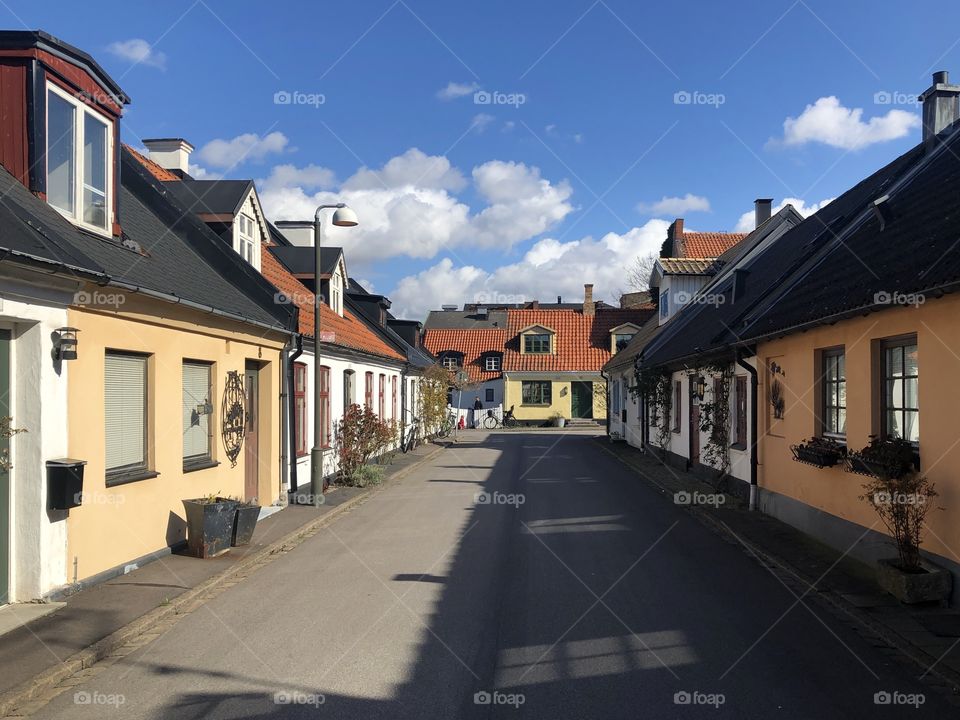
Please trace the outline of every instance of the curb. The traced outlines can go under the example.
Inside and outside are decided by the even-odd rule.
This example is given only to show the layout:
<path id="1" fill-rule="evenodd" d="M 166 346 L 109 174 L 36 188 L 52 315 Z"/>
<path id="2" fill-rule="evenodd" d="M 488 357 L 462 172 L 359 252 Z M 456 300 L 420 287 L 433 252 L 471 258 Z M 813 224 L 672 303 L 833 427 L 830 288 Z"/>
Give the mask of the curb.
<path id="1" fill-rule="evenodd" d="M 385 479 L 383 484 L 369 488 L 320 517 L 303 525 L 225 570 L 176 597 L 167 604 L 150 611 L 84 649 L 77 652 L 56 665 L 0 695 L 0 718 L 12 715 L 20 708 L 74 676 L 110 656 L 115 655 L 120 648 L 149 633 L 166 621 L 190 613 L 208 599 L 212 592 L 226 589 L 225 585 L 233 577 L 256 569 L 265 564 L 282 550 L 289 550 L 305 541 L 310 535 L 338 517 L 346 513 L 389 485 L 409 474 L 441 453 L 447 447 L 441 446 Z"/>
<path id="2" fill-rule="evenodd" d="M 948 668 L 938 667 L 939 659 L 930 655 L 834 592 L 816 588 L 814 582 L 786 561 L 736 534 L 720 520 L 708 512 L 692 507 L 683 507 L 686 511 L 714 533 L 729 539 L 731 543 L 746 549 L 762 564 L 766 563 L 793 577 L 809 588 L 801 598 L 820 598 L 845 617 L 925 669 L 924 675 L 929 675 L 946 684 L 955 695 L 960 689 L 960 674 Z M 667 488 L 648 478 L 631 463 L 614 451 L 598 443 L 599 447 L 631 470 L 645 482 L 664 492 L 671 492 Z"/>

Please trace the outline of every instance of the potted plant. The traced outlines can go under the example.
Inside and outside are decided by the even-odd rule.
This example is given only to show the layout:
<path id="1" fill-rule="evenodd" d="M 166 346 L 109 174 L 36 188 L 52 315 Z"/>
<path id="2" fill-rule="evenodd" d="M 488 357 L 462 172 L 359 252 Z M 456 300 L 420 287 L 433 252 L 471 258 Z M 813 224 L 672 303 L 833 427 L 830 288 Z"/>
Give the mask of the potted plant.
<path id="1" fill-rule="evenodd" d="M 565 419 L 560 412 L 554 412 L 550 417 L 552 422 L 555 427 L 562 428 L 565 426 Z"/>
<path id="2" fill-rule="evenodd" d="M 187 522 L 187 543 L 190 554 L 200 558 L 213 557 L 230 550 L 238 501 L 220 497 L 214 494 L 201 498 L 183 500 Z"/>
<path id="3" fill-rule="evenodd" d="M 871 434 L 868 445 L 859 451 L 850 452 L 847 456 L 847 464 L 846 468 L 848 472 L 882 478 L 898 478 L 914 470 L 914 459 L 915 451 L 913 445 L 907 440 L 890 436 L 883 438 Z"/>
<path id="4" fill-rule="evenodd" d="M 892 536 L 898 552 L 898 557 L 879 559 L 877 571 L 877 580 L 881 587 L 904 603 L 915 603 L 937 601 L 944 603 L 950 595 L 952 587 L 952 576 L 948 571 L 933 564 L 921 556 L 920 549 L 926 515 L 933 509 L 933 500 L 938 494 L 926 477 L 915 471 L 909 471 L 897 477 L 877 476 L 863 486 L 865 493 L 861 498 L 866 500 L 876 511 Z"/>
<path id="5" fill-rule="evenodd" d="M 237 501 L 231 542 L 231 546 L 242 546 L 250 544 L 260 515 L 260 506 L 254 502 L 243 502 Z"/>
<path id="6" fill-rule="evenodd" d="M 821 468 L 834 466 L 842 460 L 846 454 L 846 447 L 835 440 L 823 437 L 814 437 L 799 444 L 790 446 L 795 461 Z"/>

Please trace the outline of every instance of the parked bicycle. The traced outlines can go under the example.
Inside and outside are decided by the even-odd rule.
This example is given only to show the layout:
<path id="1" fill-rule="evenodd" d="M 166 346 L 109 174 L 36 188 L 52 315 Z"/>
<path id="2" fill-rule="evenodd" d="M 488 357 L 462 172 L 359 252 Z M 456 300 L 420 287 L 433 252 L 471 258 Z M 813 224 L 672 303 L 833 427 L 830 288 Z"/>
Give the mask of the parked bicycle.
<path id="1" fill-rule="evenodd" d="M 456 426 L 457 421 L 457 417 L 452 411 L 442 422 L 437 432 L 437 437 L 442 439 L 448 437 Z"/>
<path id="2" fill-rule="evenodd" d="M 497 415 L 495 411 L 491 410 L 487 410 L 487 416 L 483 422 L 485 428 L 492 429 L 499 427 L 511 428 L 516 427 L 518 423 L 514 416 L 514 405 L 503 414 L 502 418 Z"/>
<path id="3" fill-rule="evenodd" d="M 405 454 L 415 449 L 419 442 L 419 419 L 415 417 L 412 417 L 404 439 L 401 445 L 401 451 Z"/>

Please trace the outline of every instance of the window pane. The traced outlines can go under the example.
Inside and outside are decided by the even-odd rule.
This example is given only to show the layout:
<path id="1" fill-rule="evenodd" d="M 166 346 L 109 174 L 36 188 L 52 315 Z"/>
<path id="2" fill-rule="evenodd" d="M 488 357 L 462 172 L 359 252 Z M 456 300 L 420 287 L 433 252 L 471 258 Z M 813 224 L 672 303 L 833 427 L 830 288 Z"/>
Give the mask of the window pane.
<path id="1" fill-rule="evenodd" d="M 846 412 L 845 408 L 838 411 L 838 416 L 836 432 L 840 434 L 845 434 Z"/>
<path id="2" fill-rule="evenodd" d="M 51 205 L 71 214 L 75 213 L 75 191 L 74 187 L 75 169 L 75 110 L 71 104 L 51 91 L 47 92 L 47 198 Z"/>
<path id="3" fill-rule="evenodd" d="M 210 415 L 212 408 L 210 397 L 211 373 L 209 365 L 196 363 L 184 363 L 182 373 L 183 458 L 210 457 Z"/>
<path id="4" fill-rule="evenodd" d="M 900 347 L 895 347 L 887 350 L 887 371 L 888 377 L 898 377 L 903 375 L 903 349 Z"/>
<path id="5" fill-rule="evenodd" d="M 917 345 L 912 345 L 903 348 L 904 360 L 904 374 L 908 376 L 918 376 L 918 360 Z"/>
<path id="6" fill-rule="evenodd" d="M 909 378 L 903 381 L 905 385 L 906 394 L 905 399 L 905 407 L 914 409 L 918 407 L 918 380 L 915 376 L 914 378 Z"/>
<path id="7" fill-rule="evenodd" d="M 88 113 L 84 113 L 84 141 L 83 156 L 84 172 L 83 221 L 98 227 L 106 228 L 107 222 L 106 174 L 107 162 L 107 135 L 108 129 L 106 125 Z"/>
<path id="8" fill-rule="evenodd" d="M 904 414 L 904 422 L 905 428 L 903 437 L 912 442 L 919 442 L 919 414 L 916 412 L 908 412 Z"/>
<path id="9" fill-rule="evenodd" d="M 146 357 L 107 353 L 105 360 L 105 424 L 106 446 L 106 470 L 111 470 L 145 465 L 146 397 Z"/>

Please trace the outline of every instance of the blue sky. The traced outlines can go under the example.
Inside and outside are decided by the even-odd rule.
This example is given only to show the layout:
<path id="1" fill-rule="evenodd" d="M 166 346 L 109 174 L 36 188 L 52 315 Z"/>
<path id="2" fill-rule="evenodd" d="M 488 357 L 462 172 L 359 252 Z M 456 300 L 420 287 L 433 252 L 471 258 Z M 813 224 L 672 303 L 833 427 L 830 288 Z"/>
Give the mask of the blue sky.
<path id="1" fill-rule="evenodd" d="M 697 230 L 733 230 L 758 196 L 793 198 L 807 209 L 835 196 L 919 141 L 919 109 L 910 96 L 928 87 L 932 70 L 948 69 L 960 80 L 960 8 L 943 3 L 794 0 L 662 3 L 600 0 L 458 3 L 436 0 L 372 0 L 352 3 L 296 2 L 10 2 L 0 4 L 6 28 L 41 28 L 93 54 L 133 99 L 122 126 L 125 141 L 139 148 L 143 137 L 183 136 L 193 143 L 197 176 L 256 177 L 266 208 L 276 218 L 303 217 L 315 203 L 342 197 L 359 212 L 361 227 L 333 232 L 329 241 L 347 246 L 350 272 L 394 299 L 396 310 L 416 316 L 447 301 L 579 298 L 585 281 L 606 298 L 627 287 L 625 266 L 660 243 L 667 223 L 680 214 Z"/>

